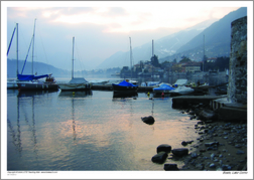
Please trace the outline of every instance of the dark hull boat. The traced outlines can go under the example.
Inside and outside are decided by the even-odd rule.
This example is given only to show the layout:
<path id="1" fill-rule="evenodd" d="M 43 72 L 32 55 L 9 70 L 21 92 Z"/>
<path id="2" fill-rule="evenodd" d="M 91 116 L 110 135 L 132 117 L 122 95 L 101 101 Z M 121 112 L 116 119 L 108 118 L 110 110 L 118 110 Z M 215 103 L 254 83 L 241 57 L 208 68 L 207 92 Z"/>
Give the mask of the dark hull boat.
<path id="1" fill-rule="evenodd" d="M 138 87 L 138 86 L 128 82 L 124 80 L 125 81 L 123 81 L 118 84 L 112 84 L 114 95 L 114 96 L 118 96 L 118 97 L 122 96 L 124 97 L 133 96 L 137 95 Z"/>

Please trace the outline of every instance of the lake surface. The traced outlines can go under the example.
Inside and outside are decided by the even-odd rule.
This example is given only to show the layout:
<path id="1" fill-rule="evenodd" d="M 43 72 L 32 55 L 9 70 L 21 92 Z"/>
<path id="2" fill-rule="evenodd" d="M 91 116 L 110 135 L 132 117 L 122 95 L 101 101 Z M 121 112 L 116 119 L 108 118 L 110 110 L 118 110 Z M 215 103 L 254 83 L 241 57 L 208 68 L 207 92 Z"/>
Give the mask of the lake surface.
<path id="1" fill-rule="evenodd" d="M 113 98 L 113 92 L 109 91 L 93 91 L 89 93 L 82 92 L 73 94 L 72 92 L 66 93 L 60 91 L 54 92 L 19 93 L 17 90 L 7 90 L 7 170 L 55 170 L 59 171 L 64 170 L 72 170 L 87 171 L 96 170 L 100 171 L 119 170 L 140 170 L 163 171 L 163 165 L 153 163 L 151 159 L 156 153 L 156 148 L 161 144 L 168 144 L 172 146 L 172 149 L 183 147 L 180 142 L 185 141 L 194 140 L 194 144 L 198 135 L 194 130 L 194 125 L 198 122 L 195 120 L 190 120 L 189 116 L 180 112 L 179 110 L 172 109 L 172 102 L 171 98 L 155 98 L 150 101 L 145 93 L 139 93 L 137 98 Z M 152 115 L 155 119 L 155 123 L 152 125 L 145 124 L 141 119 L 141 117 Z M 168 159 L 165 163 L 177 163 L 179 168 L 185 163 Z"/>

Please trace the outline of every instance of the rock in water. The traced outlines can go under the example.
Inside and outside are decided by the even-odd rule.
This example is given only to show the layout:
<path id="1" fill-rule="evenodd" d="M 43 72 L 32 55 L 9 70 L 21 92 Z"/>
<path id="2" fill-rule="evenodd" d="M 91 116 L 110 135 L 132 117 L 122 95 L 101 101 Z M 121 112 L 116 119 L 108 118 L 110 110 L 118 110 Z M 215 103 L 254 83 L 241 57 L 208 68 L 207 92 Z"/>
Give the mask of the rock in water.
<path id="1" fill-rule="evenodd" d="M 205 120 L 210 120 L 214 118 L 215 116 L 215 114 L 212 110 L 208 109 L 204 109 L 200 111 L 199 114 L 199 118 Z"/>
<path id="2" fill-rule="evenodd" d="M 177 166 L 177 164 L 164 164 L 164 170 L 167 171 L 173 171 L 171 170 L 175 171 L 173 170 L 179 170 Z"/>
<path id="3" fill-rule="evenodd" d="M 147 116 L 149 117 L 141 117 L 142 121 L 147 124 L 151 125 L 154 124 L 155 121 L 153 117 L 151 116 Z"/>
<path id="4" fill-rule="evenodd" d="M 169 155 L 165 152 L 162 151 L 157 154 L 153 156 L 151 160 L 152 160 L 152 162 L 156 163 L 163 164 L 168 156 Z"/>
<path id="5" fill-rule="evenodd" d="M 157 149 L 157 153 L 161 152 L 162 151 L 169 153 L 170 153 L 171 149 L 171 146 L 167 144 L 162 144 L 158 146 Z"/>
<path id="6" fill-rule="evenodd" d="M 188 149 L 186 148 L 176 148 L 178 149 L 173 149 L 172 152 L 174 155 L 181 157 L 187 155 L 188 155 Z"/>

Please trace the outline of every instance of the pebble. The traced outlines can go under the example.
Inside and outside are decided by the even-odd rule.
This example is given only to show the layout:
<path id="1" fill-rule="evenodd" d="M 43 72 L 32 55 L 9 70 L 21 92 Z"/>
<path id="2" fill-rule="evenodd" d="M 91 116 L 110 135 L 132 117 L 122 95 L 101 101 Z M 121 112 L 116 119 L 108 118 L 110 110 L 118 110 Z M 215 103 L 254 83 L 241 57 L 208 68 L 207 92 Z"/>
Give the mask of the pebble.
<path id="1" fill-rule="evenodd" d="M 191 153 L 191 157 L 193 158 L 197 158 L 199 156 L 195 153 Z"/>
<path id="2" fill-rule="evenodd" d="M 200 152 L 206 152 L 206 149 L 200 149 Z"/>
<path id="3" fill-rule="evenodd" d="M 164 164 L 164 170 L 166 171 L 170 171 L 173 170 L 171 171 L 178 170 L 179 170 L 177 166 L 177 164 Z"/>
<path id="4" fill-rule="evenodd" d="M 213 152 L 210 156 L 211 158 L 212 161 L 215 156 Z"/>
<path id="5" fill-rule="evenodd" d="M 213 163 L 208 166 L 211 168 L 215 168 L 217 166 Z"/>
<path id="6" fill-rule="evenodd" d="M 244 151 L 238 150 L 236 154 L 244 154 Z"/>
<path id="7" fill-rule="evenodd" d="M 218 159 L 214 159 L 214 162 L 218 162 L 219 160 Z"/>
<path id="8" fill-rule="evenodd" d="M 222 165 L 222 169 L 225 170 L 231 170 L 233 168 L 231 166 L 227 165 Z"/>
<path id="9" fill-rule="evenodd" d="M 204 165 L 202 164 L 197 164 L 195 167 L 199 170 L 203 170 L 204 169 Z"/>
<path id="10" fill-rule="evenodd" d="M 237 148 L 241 148 L 241 145 L 238 144 L 234 146 Z"/>

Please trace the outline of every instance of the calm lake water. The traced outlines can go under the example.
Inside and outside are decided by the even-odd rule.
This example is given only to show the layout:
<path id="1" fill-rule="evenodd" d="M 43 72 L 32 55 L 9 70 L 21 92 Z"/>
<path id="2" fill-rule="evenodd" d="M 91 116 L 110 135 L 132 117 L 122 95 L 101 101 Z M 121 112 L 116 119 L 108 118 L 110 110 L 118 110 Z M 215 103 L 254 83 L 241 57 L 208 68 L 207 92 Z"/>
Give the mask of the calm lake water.
<path id="1" fill-rule="evenodd" d="M 78 170 L 82 171 L 101 170 L 142 170 L 163 171 L 163 165 L 153 163 L 151 159 L 156 153 L 157 146 L 161 144 L 167 144 L 171 145 L 173 149 L 183 147 L 180 142 L 185 141 L 194 140 L 194 144 L 198 135 L 194 130 L 194 125 L 198 122 L 195 120 L 190 120 L 189 116 L 180 112 L 179 110 L 172 109 L 172 99 L 168 97 L 166 98 L 154 98 L 154 100 L 150 100 L 145 93 L 139 93 L 137 98 L 113 98 L 113 92 L 107 91 L 93 91 L 89 94 L 83 92 L 72 94 L 73 93 L 53 92 L 20 93 L 16 90 L 7 90 L 7 170 Z M 149 125 L 142 122 L 141 117 L 152 115 L 155 119 L 154 125 Z M 179 167 L 183 166 L 184 162 L 174 161 L 167 159 L 166 163 L 177 163 Z"/>

